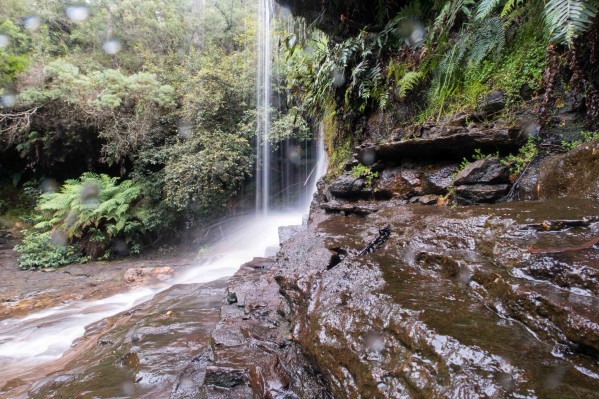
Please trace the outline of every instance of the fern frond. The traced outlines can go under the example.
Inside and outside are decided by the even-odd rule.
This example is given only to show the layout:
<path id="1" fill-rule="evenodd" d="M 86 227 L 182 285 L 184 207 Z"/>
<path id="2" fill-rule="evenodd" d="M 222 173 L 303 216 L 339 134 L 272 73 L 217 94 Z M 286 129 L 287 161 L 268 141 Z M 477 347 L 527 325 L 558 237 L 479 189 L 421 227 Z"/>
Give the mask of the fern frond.
<path id="1" fill-rule="evenodd" d="M 585 33 L 590 27 L 597 13 L 598 4 L 597 0 L 550 0 L 546 3 L 545 10 L 545 21 L 551 33 L 553 41 L 558 43 L 572 45 L 575 39 Z"/>
<path id="2" fill-rule="evenodd" d="M 499 4 L 502 0 L 482 0 L 477 7 L 475 19 L 478 20 L 482 20 L 489 16 L 493 11 Z"/>

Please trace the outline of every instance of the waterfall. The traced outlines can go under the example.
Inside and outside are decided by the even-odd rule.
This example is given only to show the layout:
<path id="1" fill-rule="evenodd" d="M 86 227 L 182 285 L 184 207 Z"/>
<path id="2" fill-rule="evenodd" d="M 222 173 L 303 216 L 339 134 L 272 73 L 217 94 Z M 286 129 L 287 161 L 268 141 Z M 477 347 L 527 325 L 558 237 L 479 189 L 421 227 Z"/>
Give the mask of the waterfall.
<path id="1" fill-rule="evenodd" d="M 270 206 L 269 198 L 270 194 L 270 110 L 271 88 L 272 55 L 271 40 L 271 23 L 273 7 L 273 0 L 260 0 L 258 12 L 258 42 L 257 51 L 258 55 L 257 74 L 257 121 L 256 144 L 256 211 L 260 214 L 267 214 Z"/>

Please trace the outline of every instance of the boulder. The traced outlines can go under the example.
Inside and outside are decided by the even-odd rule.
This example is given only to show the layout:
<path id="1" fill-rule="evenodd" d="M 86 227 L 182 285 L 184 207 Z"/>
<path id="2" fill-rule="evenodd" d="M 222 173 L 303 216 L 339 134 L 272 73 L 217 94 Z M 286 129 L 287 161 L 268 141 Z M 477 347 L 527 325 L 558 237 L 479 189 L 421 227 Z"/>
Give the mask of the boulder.
<path id="1" fill-rule="evenodd" d="M 367 186 L 365 181 L 361 178 L 357 178 L 347 174 L 344 174 L 337 178 L 329 187 L 329 191 L 334 197 L 348 199 L 356 199 L 367 196 L 372 193 L 372 189 Z"/>
<path id="2" fill-rule="evenodd" d="M 509 177 L 509 167 L 503 164 L 499 158 L 495 157 L 488 157 L 476 161 L 470 164 L 457 174 L 453 182 L 454 186 L 478 184 L 506 184 L 510 182 Z"/>
<path id="3" fill-rule="evenodd" d="M 459 204 L 467 205 L 481 203 L 493 203 L 498 201 L 508 194 L 510 188 L 510 184 L 498 184 L 494 185 L 484 184 L 475 184 L 473 185 L 463 185 L 455 187 L 456 198 Z"/>
<path id="4" fill-rule="evenodd" d="M 568 153 L 549 156 L 527 170 L 525 174 L 518 183 L 518 190 L 519 198 L 523 200 L 543 200 L 567 197 L 573 197 L 599 199 L 599 139 L 580 145 Z"/>
<path id="5" fill-rule="evenodd" d="M 501 91 L 493 91 L 487 95 L 484 101 L 480 105 L 482 112 L 488 116 L 494 115 L 504 109 L 505 105 L 505 94 Z"/>

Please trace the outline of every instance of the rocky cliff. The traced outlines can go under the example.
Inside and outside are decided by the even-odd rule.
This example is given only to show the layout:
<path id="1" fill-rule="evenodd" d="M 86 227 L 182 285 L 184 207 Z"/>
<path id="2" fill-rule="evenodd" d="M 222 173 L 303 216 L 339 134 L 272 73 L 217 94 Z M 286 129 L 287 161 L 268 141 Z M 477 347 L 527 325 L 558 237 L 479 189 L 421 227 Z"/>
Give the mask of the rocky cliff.
<path id="1" fill-rule="evenodd" d="M 189 365 L 181 380 L 195 382 L 177 387 L 174 397 L 337 398 L 595 398 L 599 389 L 599 266 L 598 238 L 599 232 L 599 141 L 583 144 L 568 153 L 539 157 L 514 186 L 502 164 L 492 157 L 475 162 L 456 175 L 456 156 L 441 149 L 487 146 L 489 150 L 503 152 L 526 139 L 520 131 L 491 127 L 481 135 L 475 127 L 429 126 L 420 135 L 385 144 L 356 148 L 354 163 L 369 156 L 381 176 L 371 184 L 347 173 L 326 184 L 322 181 L 313 205 L 308 227 L 283 243 L 275 259 L 258 259 L 242 268 L 229 283 L 218 326 L 212 334 L 211 347 Z M 447 195 L 451 188 L 464 187 L 457 195 L 460 203 L 500 203 L 459 206 L 426 206 Z M 424 155 L 434 152 L 438 163 L 424 162 Z M 531 201 L 504 201 L 509 193 Z"/>

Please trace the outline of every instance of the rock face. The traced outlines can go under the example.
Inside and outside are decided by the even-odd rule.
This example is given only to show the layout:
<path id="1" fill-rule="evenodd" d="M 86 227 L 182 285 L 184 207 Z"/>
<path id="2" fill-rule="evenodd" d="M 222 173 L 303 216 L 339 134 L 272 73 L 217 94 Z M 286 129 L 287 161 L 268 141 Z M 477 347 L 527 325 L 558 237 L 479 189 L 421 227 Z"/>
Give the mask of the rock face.
<path id="1" fill-rule="evenodd" d="M 289 322 L 279 317 L 285 305 L 284 298 L 279 295 L 279 286 L 274 282 L 275 260 L 258 258 L 242 267 L 230 281 L 227 287 L 228 295 L 221 308 L 220 320 L 212 334 L 210 347 L 202 354 L 194 359 L 181 375 L 171 398 L 292 398 L 296 397 L 309 398 L 326 398 L 328 389 L 318 370 L 305 358 L 300 348 L 292 339 Z"/>
<path id="2" fill-rule="evenodd" d="M 535 203 L 516 203 L 453 208 L 395 204 L 391 201 L 377 202 L 378 212 L 346 216 L 336 213 L 313 212 L 309 228 L 285 242 L 276 259 L 258 259 L 246 265 L 229 281 L 219 323 L 213 332 L 210 347 L 192 361 L 179 379 L 173 398 L 487 398 L 519 397 L 544 398 L 594 398 L 598 390 L 599 316 L 597 250 L 589 249 L 556 254 L 543 252 L 543 247 L 573 247 L 599 234 L 598 200 L 561 199 L 539 206 Z M 387 224 L 392 232 L 390 238 L 372 254 L 356 255 Z"/>
<path id="3" fill-rule="evenodd" d="M 475 161 L 467 166 L 454 177 L 453 184 L 457 186 L 461 185 L 478 184 L 504 184 L 509 183 L 509 169 L 506 165 L 502 164 L 499 158 L 495 157 L 488 157 Z"/>
<path id="4" fill-rule="evenodd" d="M 368 187 L 364 179 L 354 177 L 348 174 L 343 174 L 336 179 L 329 187 L 329 191 L 334 197 L 346 199 L 356 199 L 366 197 L 372 194 L 372 189 Z"/>
<path id="5" fill-rule="evenodd" d="M 572 196 L 584 198 L 599 198 L 599 139 L 582 145 L 565 154 L 553 155 L 548 157 L 533 166 L 523 177 L 518 186 L 519 198 L 525 200 L 541 200 L 558 198 L 566 196 Z"/>
<path id="6" fill-rule="evenodd" d="M 397 165 L 406 160 L 430 162 L 431 159 L 442 159 L 458 161 L 474 153 L 474 149 L 479 149 L 484 153 L 493 153 L 498 151 L 502 153 L 515 152 L 527 140 L 526 133 L 518 129 L 494 127 L 490 128 L 472 126 L 472 127 L 427 124 L 415 127 L 403 134 L 400 141 L 393 142 L 377 145 L 363 149 L 362 151 L 372 151 L 375 155 L 375 162 L 379 161 L 389 165 Z"/>
<path id="7" fill-rule="evenodd" d="M 455 176 L 453 183 L 457 201 L 461 204 L 491 203 L 499 201 L 507 194 L 511 187 L 511 183 L 509 179 L 509 169 L 506 165 L 502 164 L 499 158 L 495 157 L 488 157 L 476 161 L 467 166 Z"/>

